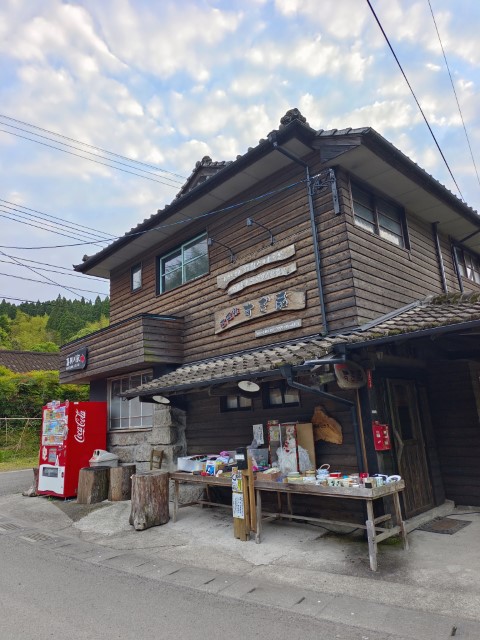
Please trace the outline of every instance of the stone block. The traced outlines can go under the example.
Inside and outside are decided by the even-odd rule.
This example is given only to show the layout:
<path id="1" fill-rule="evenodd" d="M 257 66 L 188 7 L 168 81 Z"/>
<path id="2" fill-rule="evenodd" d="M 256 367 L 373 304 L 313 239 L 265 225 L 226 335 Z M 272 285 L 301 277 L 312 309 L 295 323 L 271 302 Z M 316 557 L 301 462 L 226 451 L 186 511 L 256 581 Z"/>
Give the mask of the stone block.
<path id="1" fill-rule="evenodd" d="M 122 432 L 120 433 L 110 432 L 109 437 L 109 444 L 112 446 L 134 446 L 147 441 L 147 437 L 150 432 L 144 432 L 132 430 L 131 432 Z"/>
<path id="2" fill-rule="evenodd" d="M 149 443 L 155 446 L 160 445 L 170 445 L 175 443 L 177 439 L 177 430 L 173 427 L 154 427 L 148 435 L 147 439 Z"/>
<path id="3" fill-rule="evenodd" d="M 154 405 L 153 422 L 154 427 L 169 427 L 172 425 L 172 421 L 171 408 L 168 406 L 164 406 Z"/>

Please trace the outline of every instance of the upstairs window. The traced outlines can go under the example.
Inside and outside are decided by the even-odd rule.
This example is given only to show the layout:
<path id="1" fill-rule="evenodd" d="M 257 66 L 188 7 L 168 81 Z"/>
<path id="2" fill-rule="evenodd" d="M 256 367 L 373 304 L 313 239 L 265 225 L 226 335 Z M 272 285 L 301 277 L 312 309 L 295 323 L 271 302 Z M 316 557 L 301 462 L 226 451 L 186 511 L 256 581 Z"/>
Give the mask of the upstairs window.
<path id="1" fill-rule="evenodd" d="M 131 269 L 131 290 L 134 291 L 141 289 L 142 285 L 142 267 L 141 263 L 134 265 Z"/>
<path id="2" fill-rule="evenodd" d="M 159 272 L 159 285 L 158 289 L 159 293 L 164 293 L 208 273 L 209 267 L 207 237 L 206 233 L 198 237 L 183 244 L 179 247 L 167 254 L 158 258 Z"/>
<path id="3" fill-rule="evenodd" d="M 355 224 L 363 229 L 372 233 L 402 248 L 408 248 L 405 217 L 403 208 L 383 198 L 372 192 L 368 191 L 354 183 L 351 183 L 351 189 Z"/>
<path id="4" fill-rule="evenodd" d="M 459 271 L 461 276 L 478 284 L 480 284 L 480 259 L 476 256 L 459 247 L 455 247 L 455 255 Z"/>
<path id="5" fill-rule="evenodd" d="M 263 404 L 264 408 L 285 407 L 300 406 L 300 400 L 299 391 L 296 389 L 288 386 L 286 382 L 283 380 L 281 381 L 274 381 L 262 385 L 263 397 Z"/>

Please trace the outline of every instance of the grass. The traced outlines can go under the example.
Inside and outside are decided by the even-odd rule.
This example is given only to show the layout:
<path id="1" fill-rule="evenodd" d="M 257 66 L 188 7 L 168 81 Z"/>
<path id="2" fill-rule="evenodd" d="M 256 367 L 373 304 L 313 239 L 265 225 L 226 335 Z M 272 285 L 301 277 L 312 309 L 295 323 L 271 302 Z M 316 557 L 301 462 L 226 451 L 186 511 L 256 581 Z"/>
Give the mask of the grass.
<path id="1" fill-rule="evenodd" d="M 38 466 L 38 453 L 27 455 L 5 456 L 4 454 L 10 452 L 0 451 L 0 472 L 6 471 L 10 471 L 26 469 Z"/>

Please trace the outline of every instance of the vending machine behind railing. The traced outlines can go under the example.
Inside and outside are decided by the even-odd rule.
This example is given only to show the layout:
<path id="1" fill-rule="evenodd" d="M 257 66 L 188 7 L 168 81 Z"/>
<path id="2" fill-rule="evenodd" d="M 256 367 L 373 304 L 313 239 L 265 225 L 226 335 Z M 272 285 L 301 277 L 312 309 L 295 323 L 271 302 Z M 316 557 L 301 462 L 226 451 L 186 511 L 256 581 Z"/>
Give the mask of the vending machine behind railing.
<path id="1" fill-rule="evenodd" d="M 39 459 L 38 494 L 52 495 L 65 498 L 77 496 L 79 471 L 83 467 L 87 467 L 94 450 L 106 448 L 107 413 L 106 402 L 67 402 L 52 401 L 43 408 L 43 413 Z"/>

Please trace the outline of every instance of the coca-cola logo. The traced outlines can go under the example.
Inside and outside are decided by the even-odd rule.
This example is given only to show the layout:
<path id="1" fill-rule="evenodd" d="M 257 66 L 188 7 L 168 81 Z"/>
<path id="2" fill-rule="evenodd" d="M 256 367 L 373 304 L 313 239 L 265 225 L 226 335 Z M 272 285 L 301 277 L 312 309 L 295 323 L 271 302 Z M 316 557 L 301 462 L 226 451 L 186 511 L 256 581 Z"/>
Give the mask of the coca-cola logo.
<path id="1" fill-rule="evenodd" d="M 74 438 L 78 443 L 84 443 L 85 437 L 86 411 L 82 411 L 78 409 L 76 409 L 75 417 L 76 431 Z"/>

